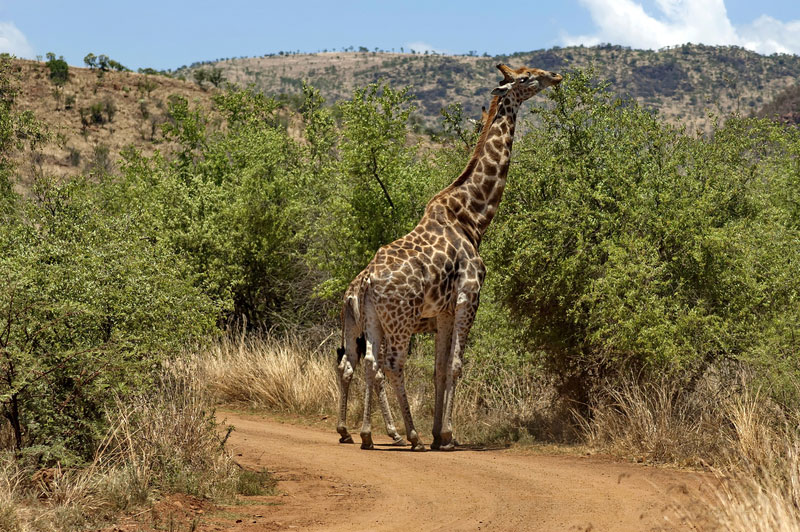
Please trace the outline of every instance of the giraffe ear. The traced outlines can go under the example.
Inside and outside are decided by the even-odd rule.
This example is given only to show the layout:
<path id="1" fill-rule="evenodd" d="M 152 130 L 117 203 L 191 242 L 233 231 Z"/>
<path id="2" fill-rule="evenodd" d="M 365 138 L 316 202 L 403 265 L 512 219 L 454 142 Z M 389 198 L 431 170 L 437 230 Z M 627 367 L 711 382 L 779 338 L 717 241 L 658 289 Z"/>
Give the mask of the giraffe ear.
<path id="1" fill-rule="evenodd" d="M 513 83 L 509 82 L 499 86 L 492 90 L 492 94 L 501 96 L 506 94 L 511 88 L 513 84 Z"/>

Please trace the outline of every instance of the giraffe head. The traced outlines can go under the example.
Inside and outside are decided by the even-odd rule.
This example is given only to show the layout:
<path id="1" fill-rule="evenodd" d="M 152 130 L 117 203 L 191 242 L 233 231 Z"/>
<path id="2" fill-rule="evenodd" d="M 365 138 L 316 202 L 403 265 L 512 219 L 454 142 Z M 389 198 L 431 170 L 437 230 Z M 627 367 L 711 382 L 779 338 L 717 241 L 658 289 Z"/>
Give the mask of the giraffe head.
<path id="1" fill-rule="evenodd" d="M 548 87 L 558 85 L 562 80 L 562 76 L 556 73 L 534 68 L 528 68 L 524 67 L 515 69 L 503 64 L 498 64 L 497 67 L 504 76 L 503 82 L 496 88 L 492 92 L 492 94 L 502 96 L 508 94 L 514 97 L 521 102 L 530 98 L 540 91 Z"/>

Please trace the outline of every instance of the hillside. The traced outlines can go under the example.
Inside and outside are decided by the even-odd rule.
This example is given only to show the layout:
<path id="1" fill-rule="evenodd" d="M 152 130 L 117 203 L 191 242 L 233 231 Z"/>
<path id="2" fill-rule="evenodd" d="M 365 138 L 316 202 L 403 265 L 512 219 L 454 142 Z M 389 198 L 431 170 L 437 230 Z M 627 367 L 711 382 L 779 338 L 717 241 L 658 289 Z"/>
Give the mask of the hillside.
<path id="1" fill-rule="evenodd" d="M 759 117 L 776 119 L 787 124 L 800 125 L 800 85 L 796 85 L 788 88 L 779 94 L 771 101 L 764 105 L 755 115 Z"/>
<path id="2" fill-rule="evenodd" d="M 167 98 L 175 93 L 208 108 L 214 90 L 207 82 L 203 87 L 192 81 L 194 71 L 211 66 L 219 69 L 227 80 L 239 85 L 251 84 L 271 95 L 299 95 L 303 79 L 320 89 L 329 104 L 350 97 L 354 88 L 382 79 L 396 86 L 410 85 L 416 97 L 417 112 L 413 120 L 424 129 L 440 128 L 440 109 L 450 103 L 461 103 L 468 116 L 477 117 L 489 98 L 489 90 L 498 79 L 495 64 L 530 65 L 563 72 L 593 64 L 598 78 L 608 80 L 616 94 L 630 96 L 658 112 L 670 123 L 686 126 L 689 131 L 707 131 L 710 124 L 709 112 L 720 115 L 738 111 L 745 115 L 776 116 L 786 122 L 798 122 L 797 80 L 800 76 L 800 57 L 791 55 L 763 56 L 740 48 L 687 45 L 657 52 L 630 49 L 614 46 L 558 48 L 493 57 L 404 54 L 377 52 L 330 52 L 314 54 L 269 55 L 262 57 L 232 59 L 194 65 L 174 71 L 175 78 L 126 72 L 106 72 L 102 76 L 95 70 L 70 67 L 68 82 L 58 90 L 49 78 L 49 70 L 43 62 L 16 60 L 21 91 L 17 103 L 48 125 L 55 141 L 47 144 L 35 159 L 25 158 L 19 168 L 23 183 L 30 183 L 36 174 L 60 175 L 86 173 L 94 165 L 114 166 L 123 147 L 132 145 L 149 154 L 165 146 L 160 126 L 166 119 Z"/>
<path id="3" fill-rule="evenodd" d="M 718 47 L 699 45 L 685 45 L 654 52 L 607 45 L 596 47 L 578 47 L 558 48 L 491 57 L 430 55 L 377 52 L 330 52 L 310 54 L 273 55 L 217 61 L 180 69 L 176 73 L 191 79 L 194 70 L 211 66 L 219 68 L 227 80 L 242 85 L 252 84 L 269 94 L 298 94 L 303 80 L 319 88 L 329 103 L 349 97 L 354 88 L 381 79 L 397 86 L 410 85 L 417 98 L 418 116 L 426 127 L 437 128 L 440 108 L 450 103 L 460 102 L 470 116 L 477 117 L 489 98 L 489 90 L 498 78 L 495 64 L 506 61 L 513 66 L 525 65 L 564 72 L 574 68 L 594 65 L 597 77 L 609 81 L 617 94 L 631 96 L 647 106 L 657 110 L 671 123 L 685 125 L 690 130 L 709 128 L 708 112 L 723 114 L 734 112 L 749 114 L 771 100 L 800 77 L 800 57 L 792 55 L 765 56 L 736 47 Z"/>
<path id="4" fill-rule="evenodd" d="M 20 92 L 17 102 L 20 109 L 29 110 L 48 127 L 54 141 L 46 144 L 33 160 L 22 160 L 19 169 L 23 184 L 29 183 L 37 173 L 56 176 L 81 173 L 91 169 L 92 165 L 113 166 L 122 148 L 132 145 L 150 155 L 163 144 L 164 140 L 159 125 L 166 120 L 167 98 L 172 94 L 178 94 L 203 106 L 210 106 L 211 93 L 192 83 L 160 76 L 154 76 L 125 72 L 106 72 L 101 76 L 95 71 L 83 68 L 69 67 L 69 80 L 59 89 L 49 80 L 49 68 L 43 62 L 15 60 Z"/>

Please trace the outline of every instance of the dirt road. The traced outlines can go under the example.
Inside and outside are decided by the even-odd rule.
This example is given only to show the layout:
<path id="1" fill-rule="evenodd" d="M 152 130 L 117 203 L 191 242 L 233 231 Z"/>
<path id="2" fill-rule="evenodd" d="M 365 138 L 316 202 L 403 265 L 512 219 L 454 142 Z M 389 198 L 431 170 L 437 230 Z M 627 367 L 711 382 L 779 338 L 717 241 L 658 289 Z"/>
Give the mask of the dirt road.
<path id="1" fill-rule="evenodd" d="M 619 463 L 597 457 L 551 456 L 498 449 L 460 449 L 451 453 L 433 452 L 413 453 L 407 448 L 388 447 L 388 438 L 377 435 L 375 451 L 361 451 L 357 445 L 339 445 L 334 431 L 282 423 L 256 416 L 225 412 L 219 416 L 237 428 L 228 442 L 242 465 L 276 472 L 281 494 L 236 511 L 244 512 L 236 530 L 463 530 L 595 531 L 617 531 L 686 530 L 670 508 L 673 504 L 688 505 L 698 497 L 703 479 L 697 474 Z"/>

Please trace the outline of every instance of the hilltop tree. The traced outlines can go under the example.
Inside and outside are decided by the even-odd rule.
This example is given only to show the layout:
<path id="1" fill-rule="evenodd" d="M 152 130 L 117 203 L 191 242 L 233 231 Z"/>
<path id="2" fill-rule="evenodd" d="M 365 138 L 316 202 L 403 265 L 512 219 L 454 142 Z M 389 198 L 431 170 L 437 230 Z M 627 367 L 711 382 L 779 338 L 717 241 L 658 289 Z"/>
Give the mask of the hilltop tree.
<path id="1" fill-rule="evenodd" d="M 211 68 L 206 77 L 207 81 L 211 82 L 215 87 L 219 87 L 219 86 L 225 79 L 221 69 L 216 67 Z"/>
<path id="2" fill-rule="evenodd" d="M 90 52 L 85 56 L 83 60 L 85 65 L 91 70 L 93 70 L 98 67 L 97 66 L 97 58 L 94 54 Z"/>
<path id="3" fill-rule="evenodd" d="M 46 64 L 50 70 L 50 79 L 58 87 L 63 86 L 68 80 L 69 75 L 68 72 L 69 68 L 67 63 L 62 56 L 56 57 L 53 52 L 49 52 L 46 54 L 47 60 Z"/>

